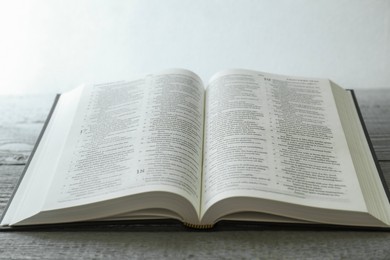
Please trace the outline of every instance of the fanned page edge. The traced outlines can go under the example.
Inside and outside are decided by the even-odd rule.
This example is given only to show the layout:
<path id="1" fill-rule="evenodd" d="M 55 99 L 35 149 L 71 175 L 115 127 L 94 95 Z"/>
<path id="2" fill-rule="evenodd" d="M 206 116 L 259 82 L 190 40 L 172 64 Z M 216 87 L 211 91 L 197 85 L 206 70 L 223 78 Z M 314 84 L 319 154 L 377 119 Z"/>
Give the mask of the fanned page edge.
<path id="1" fill-rule="evenodd" d="M 377 158 L 369 135 L 356 98 L 354 91 L 350 89 L 344 89 L 332 81 L 330 81 L 339 113 L 342 120 L 343 127 L 353 161 L 360 188 L 364 198 L 368 214 L 382 222 L 385 227 L 390 228 L 390 215 L 389 192 L 381 169 Z"/>
<path id="2" fill-rule="evenodd" d="M 373 159 L 375 163 L 376 168 L 378 172 L 378 175 L 381 181 L 386 195 L 389 202 L 390 204 L 390 194 L 389 187 L 385 179 L 384 174 L 379 164 L 379 161 L 377 157 L 370 137 L 364 120 L 357 100 L 355 92 L 353 89 L 348 89 L 346 90 L 350 92 L 355 105 L 356 111 L 358 116 L 364 133 Z"/>
<path id="3" fill-rule="evenodd" d="M 60 98 L 61 94 L 56 94 L 55 98 L 54 99 L 53 104 L 46 119 L 43 127 L 39 135 L 31 153 L 26 164 L 20 177 L 17 184 L 16 185 L 11 196 L 8 201 L 7 205 L 5 208 L 0 220 L 0 228 L 7 227 L 7 223 L 5 226 L 3 222 L 6 216 L 9 212 L 8 211 L 21 184 L 29 167 L 32 160 L 35 155 L 37 149 L 39 145 L 50 121 L 57 105 Z"/>

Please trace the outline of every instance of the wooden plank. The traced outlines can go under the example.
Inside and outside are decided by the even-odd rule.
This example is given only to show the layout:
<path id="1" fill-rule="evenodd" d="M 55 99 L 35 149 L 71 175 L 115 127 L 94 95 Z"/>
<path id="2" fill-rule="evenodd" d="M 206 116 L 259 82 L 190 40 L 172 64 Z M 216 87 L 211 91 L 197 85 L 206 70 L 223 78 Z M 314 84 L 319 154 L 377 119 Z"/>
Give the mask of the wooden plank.
<path id="1" fill-rule="evenodd" d="M 361 111 L 368 131 L 375 150 L 377 156 L 379 160 L 390 160 L 390 90 L 386 89 L 376 89 L 374 90 L 357 90 L 356 94 Z"/>
<path id="2" fill-rule="evenodd" d="M 257 231 L 207 232 L 93 232 L 30 232 L 2 233 L 0 237 L 0 259 L 129 259 L 191 259 L 310 259 L 388 259 L 390 252 L 390 234 L 382 232 L 350 232 L 278 231 Z"/>
<path id="3" fill-rule="evenodd" d="M 53 95 L 40 95 L 36 96 L 0 96 L 0 165 L 9 164 L 25 164 L 26 161 L 31 151 L 42 128 L 55 96 Z"/>
<path id="4" fill-rule="evenodd" d="M 380 166 L 382 170 L 385 180 L 389 189 L 390 192 L 390 161 L 381 161 L 380 164 Z"/>
<path id="5" fill-rule="evenodd" d="M 12 194 L 14 189 L 17 184 L 20 177 L 24 168 L 24 165 L 4 165 L 0 166 L 0 181 L 1 185 L 0 190 L 0 216 L 2 215 L 5 208 Z"/>

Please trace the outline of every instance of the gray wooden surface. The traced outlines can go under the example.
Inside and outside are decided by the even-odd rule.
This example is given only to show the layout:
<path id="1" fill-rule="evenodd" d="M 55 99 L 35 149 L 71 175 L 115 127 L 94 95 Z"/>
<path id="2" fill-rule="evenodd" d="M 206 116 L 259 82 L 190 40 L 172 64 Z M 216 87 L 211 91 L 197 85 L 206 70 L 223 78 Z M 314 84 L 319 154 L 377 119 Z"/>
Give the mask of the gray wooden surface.
<path id="1" fill-rule="evenodd" d="M 239 258 L 306 259 L 320 258 L 331 259 L 390 259 L 390 232 L 356 231 L 324 229 L 319 230 L 287 227 L 251 226 L 222 226 L 213 231 L 189 231 L 177 223 L 164 225 L 146 225 L 139 224 L 74 228 L 55 229 L 36 231 L 0 232 L 0 259 L 72 259 L 76 258 L 89 259 L 157 258 L 179 259 L 216 258 L 235 259 Z M 0 96 L 0 213 L 1 215 L 17 182 L 55 96 L 18 96 L 10 97 Z M 390 184 L 390 90 L 357 90 L 356 92 L 365 121 L 386 179 Z"/>

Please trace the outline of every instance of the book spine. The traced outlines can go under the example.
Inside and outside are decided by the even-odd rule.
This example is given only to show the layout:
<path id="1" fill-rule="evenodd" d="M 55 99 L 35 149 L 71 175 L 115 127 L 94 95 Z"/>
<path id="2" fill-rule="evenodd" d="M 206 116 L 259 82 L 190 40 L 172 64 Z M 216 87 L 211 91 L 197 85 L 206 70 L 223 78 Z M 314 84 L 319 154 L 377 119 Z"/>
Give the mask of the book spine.
<path id="1" fill-rule="evenodd" d="M 183 225 L 184 223 L 184 226 L 195 229 L 209 229 L 213 228 L 213 224 L 204 225 L 200 224 L 196 224 L 186 223 L 184 221 Z"/>

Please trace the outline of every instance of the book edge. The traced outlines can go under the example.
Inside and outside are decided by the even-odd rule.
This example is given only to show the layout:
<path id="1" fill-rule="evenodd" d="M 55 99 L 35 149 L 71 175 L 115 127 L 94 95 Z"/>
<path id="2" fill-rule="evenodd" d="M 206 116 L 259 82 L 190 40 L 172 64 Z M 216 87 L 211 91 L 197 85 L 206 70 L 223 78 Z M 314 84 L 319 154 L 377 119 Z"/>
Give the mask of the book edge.
<path id="1" fill-rule="evenodd" d="M 357 99 L 355 93 L 353 89 L 348 89 L 346 90 L 350 92 L 355 105 L 356 110 L 364 133 L 369 147 L 371 155 L 375 163 L 376 168 L 378 172 L 379 177 L 381 181 L 386 195 L 389 202 L 390 204 L 390 193 L 388 185 L 384 177 L 383 171 L 382 170 L 379 164 L 379 161 L 377 157 L 370 137 L 363 118 Z"/>
<path id="2" fill-rule="evenodd" d="M 296 223 L 280 222 L 258 221 L 221 220 L 213 225 L 203 226 L 188 225 L 188 224 L 175 219 L 164 219 L 144 220 L 141 219 L 137 220 L 118 220 L 96 221 L 87 221 L 63 223 L 19 226 L 11 226 L 0 227 L 0 232 L 16 232 L 21 231 L 26 232 L 49 231 L 87 231 L 91 230 L 100 231 L 104 231 L 123 232 L 123 228 L 129 231 L 143 231 L 150 232 L 159 231 L 163 229 L 167 231 L 175 231 L 179 228 L 180 231 L 200 231 L 209 232 L 234 230 L 253 231 L 259 228 L 270 230 L 287 230 L 313 231 L 320 230 L 327 231 L 331 230 L 336 231 L 375 231 L 390 232 L 390 227 L 368 226 L 354 226 L 330 224 L 318 223 Z"/>
<path id="3" fill-rule="evenodd" d="M 52 105 L 48 115 L 46 118 L 45 122 L 36 141 L 32 151 L 28 159 L 21 175 L 7 203 L 6 207 L 5 207 L 0 219 L 0 223 L 2 222 L 9 208 L 18 189 L 26 173 L 32 159 L 33 158 L 42 138 L 54 111 L 59 99 L 61 95 L 62 94 L 56 94 Z M 5 227 L 0 225 L 0 228 Z"/>

